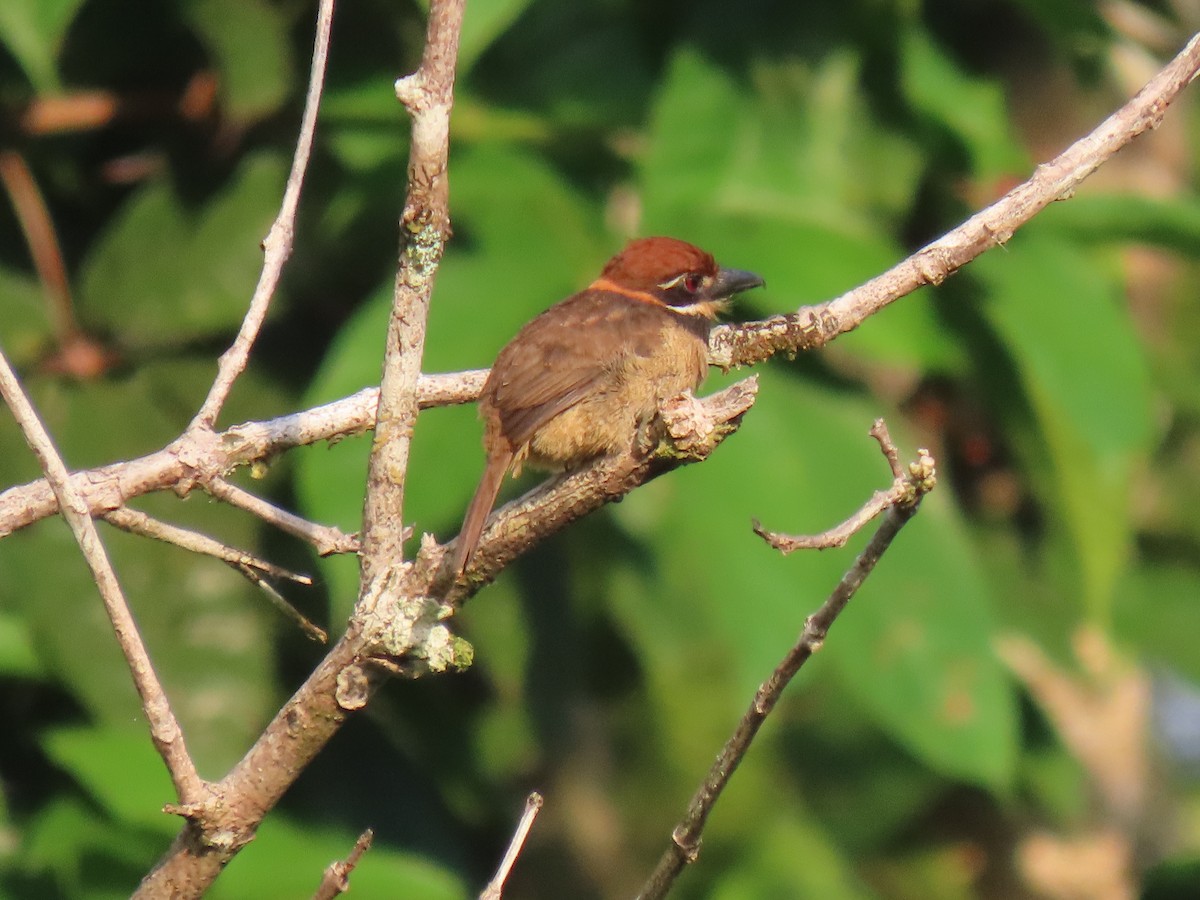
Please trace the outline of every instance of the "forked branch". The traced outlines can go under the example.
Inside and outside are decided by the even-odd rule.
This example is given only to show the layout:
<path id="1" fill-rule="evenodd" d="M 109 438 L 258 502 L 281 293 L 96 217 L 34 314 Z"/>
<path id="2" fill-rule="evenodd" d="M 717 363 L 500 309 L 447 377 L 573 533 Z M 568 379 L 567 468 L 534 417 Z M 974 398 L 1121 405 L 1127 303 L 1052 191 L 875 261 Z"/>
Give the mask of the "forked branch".
<path id="1" fill-rule="evenodd" d="M 803 665 L 821 646 L 829 630 L 901 529 L 915 514 L 924 495 L 935 486 L 936 476 L 932 458 L 923 453 L 909 468 L 909 495 L 890 506 L 877 531 L 821 607 L 806 620 L 799 639 L 756 693 L 752 702 L 688 805 L 685 815 L 673 830 L 670 843 L 639 894 L 639 900 L 657 900 L 664 897 L 682 870 L 698 856 L 701 836 L 710 813 L 767 717 L 776 705 L 784 690 Z"/>

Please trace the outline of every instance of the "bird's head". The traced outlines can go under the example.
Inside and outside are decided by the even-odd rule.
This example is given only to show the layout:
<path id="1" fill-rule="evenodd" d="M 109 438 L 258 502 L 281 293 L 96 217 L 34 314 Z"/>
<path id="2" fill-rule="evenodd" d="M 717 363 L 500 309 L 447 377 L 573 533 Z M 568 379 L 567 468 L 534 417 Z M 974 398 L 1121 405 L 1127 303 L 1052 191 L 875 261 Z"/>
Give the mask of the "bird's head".
<path id="1" fill-rule="evenodd" d="M 734 294 L 765 284 L 764 280 L 754 273 L 718 266 L 712 255 L 689 243 L 671 237 L 648 237 L 633 240 L 606 264 L 600 277 L 591 287 L 617 292 L 640 300 L 662 304 L 681 314 L 715 318 Z"/>

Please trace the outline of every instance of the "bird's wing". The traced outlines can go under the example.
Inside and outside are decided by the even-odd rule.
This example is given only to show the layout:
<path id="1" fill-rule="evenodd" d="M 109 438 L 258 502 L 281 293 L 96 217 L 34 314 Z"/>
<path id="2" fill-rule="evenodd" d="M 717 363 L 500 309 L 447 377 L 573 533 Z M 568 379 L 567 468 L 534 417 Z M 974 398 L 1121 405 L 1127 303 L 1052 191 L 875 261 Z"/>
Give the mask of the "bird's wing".
<path id="1" fill-rule="evenodd" d="M 626 354 L 651 355 L 657 329 L 653 326 L 662 313 L 645 304 L 592 289 L 576 295 L 530 321 L 498 357 L 489 377 L 489 386 L 505 437 L 515 449 L 524 445 L 542 425 L 586 397 L 605 389 L 605 384 L 620 378 Z"/>

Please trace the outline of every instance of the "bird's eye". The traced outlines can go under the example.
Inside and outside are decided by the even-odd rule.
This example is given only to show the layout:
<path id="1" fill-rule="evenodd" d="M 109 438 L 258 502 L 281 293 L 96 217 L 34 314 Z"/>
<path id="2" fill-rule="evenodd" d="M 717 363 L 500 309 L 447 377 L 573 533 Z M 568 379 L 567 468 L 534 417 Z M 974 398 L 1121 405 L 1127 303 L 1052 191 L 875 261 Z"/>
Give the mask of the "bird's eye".
<path id="1" fill-rule="evenodd" d="M 682 281 L 683 286 L 686 292 L 694 294 L 699 291 L 701 283 L 700 276 L 690 273 L 685 275 Z"/>

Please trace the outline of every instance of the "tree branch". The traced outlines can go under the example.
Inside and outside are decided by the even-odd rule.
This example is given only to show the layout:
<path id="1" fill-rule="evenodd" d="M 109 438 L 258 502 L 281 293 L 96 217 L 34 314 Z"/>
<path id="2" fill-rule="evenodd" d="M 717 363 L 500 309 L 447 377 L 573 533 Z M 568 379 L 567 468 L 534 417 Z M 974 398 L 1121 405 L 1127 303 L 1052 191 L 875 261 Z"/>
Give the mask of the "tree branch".
<path id="1" fill-rule="evenodd" d="M 890 507 L 910 501 L 914 491 L 912 479 L 916 474 L 914 466 L 926 466 L 931 473 L 934 465 L 926 449 L 918 449 L 919 460 L 906 472 L 900 464 L 898 453 L 884 421 L 881 417 L 875 421 L 870 433 L 879 443 L 893 473 L 894 483 L 887 491 L 876 491 L 864 505 L 844 522 L 819 534 L 796 536 L 782 534 L 765 530 L 757 520 L 753 520 L 753 530 L 775 549 L 786 555 L 800 549 L 831 549 L 841 547 L 870 521 Z"/>
<path id="2" fill-rule="evenodd" d="M 290 571 L 260 558 L 195 531 L 164 522 L 139 511 L 124 506 L 106 513 L 103 519 L 113 526 L 130 533 L 169 543 L 194 553 L 211 556 L 242 570 L 251 569 L 263 574 L 308 586 L 312 584 L 312 577 Z"/>
<path id="3" fill-rule="evenodd" d="M 408 197 L 402 222 L 402 256 L 396 282 L 396 297 L 389 326 L 364 515 L 362 587 L 359 602 L 343 636 L 231 772 L 198 802 L 177 809 L 188 822 L 157 867 L 142 881 L 137 896 L 200 896 L 240 848 L 251 839 L 261 820 L 344 721 L 348 711 L 362 708 L 383 671 L 372 659 L 417 658 L 431 671 L 466 663 L 470 648 L 454 639 L 440 622 L 442 607 L 411 584 L 401 583 L 400 556 L 403 490 L 412 426 L 418 412 L 419 372 L 429 294 L 448 229 L 446 169 L 449 118 L 463 0 L 434 0 L 430 9 L 426 48 L 418 72 L 397 83 L 397 93 L 413 113 Z M 205 431 L 201 427 L 189 430 L 188 438 Z"/>
<path id="4" fill-rule="evenodd" d="M 204 402 L 187 430 L 211 431 L 236 379 L 246 368 L 251 350 L 263 323 L 286 262 L 292 253 L 294 228 L 300 194 L 312 147 L 321 94 L 323 89 L 334 6 L 334 0 L 321 0 L 317 16 L 316 34 L 309 82 L 299 135 L 280 210 L 263 243 L 264 263 L 249 308 L 234 342 L 219 360 L 217 375 Z"/>
<path id="5" fill-rule="evenodd" d="M 745 324 L 720 326 L 710 335 L 710 363 L 724 369 L 758 363 L 780 352 L 789 353 L 814 349 L 859 326 L 865 319 L 921 286 L 941 284 L 947 277 L 990 248 L 1004 244 L 1023 225 L 1051 203 L 1070 198 L 1078 185 L 1115 153 L 1160 122 L 1170 104 L 1200 71 L 1200 33 L 1191 38 L 1185 48 L 1129 101 L 1096 128 L 1049 163 L 1039 165 L 1031 177 L 990 206 L 886 272 L 838 298 L 785 315 Z"/>
<path id="6" fill-rule="evenodd" d="M 388 327 L 375 432 L 369 465 L 363 518 L 361 595 L 370 595 L 371 585 L 403 560 L 403 502 L 412 433 L 419 410 L 418 387 L 430 298 L 436 273 L 450 231 L 448 174 L 449 124 L 464 0 L 442 0 L 431 4 L 424 52 L 418 71 L 395 82 L 396 95 L 407 108 L 413 120 L 408 175 L 408 192 L 401 220 L 400 261 L 395 279 L 393 307 Z"/>
<path id="7" fill-rule="evenodd" d="M 360 548 L 357 536 L 346 533 L 336 527 L 317 524 L 284 510 L 220 477 L 213 477 L 205 482 L 205 489 L 214 497 L 230 505 L 243 510 L 284 532 L 311 544 L 320 556 L 342 553 L 357 553 Z"/>
<path id="8" fill-rule="evenodd" d="M 247 422 L 217 433 L 191 431 L 157 452 L 132 460 L 75 472 L 71 479 L 95 517 L 144 494 L 170 489 L 184 496 L 197 484 L 206 486 L 235 468 L 271 459 L 295 447 L 362 434 L 373 429 L 379 388 L 366 388 L 356 394 L 324 405 L 262 422 Z M 0 492 L 0 538 L 57 513 L 57 501 L 44 478 Z M 459 373 L 422 375 L 418 383 L 420 409 L 465 403 L 477 397 L 488 371 L 473 370 Z"/>
<path id="9" fill-rule="evenodd" d="M 35 454 L 58 501 L 59 507 L 77 542 L 99 590 L 119 645 L 129 667 L 149 725 L 153 743 L 165 762 L 180 802 L 192 802 L 202 795 L 205 787 L 187 750 L 183 734 L 147 653 L 121 588 L 85 503 L 73 486 L 67 468 L 17 379 L 6 356 L 0 351 L 0 395 L 12 412 L 31 449 Z"/>
<path id="10" fill-rule="evenodd" d="M 671 842 L 638 895 L 639 900 L 657 900 L 664 897 L 684 867 L 698 857 L 701 835 L 709 815 L 762 725 L 797 672 L 822 645 L 830 628 L 904 525 L 915 515 L 922 498 L 937 483 L 932 458 L 924 455 L 910 466 L 910 496 L 890 507 L 881 525 L 826 601 L 806 622 L 797 642 L 759 689 L 742 719 L 690 801 L 685 815 L 672 832 Z"/>

